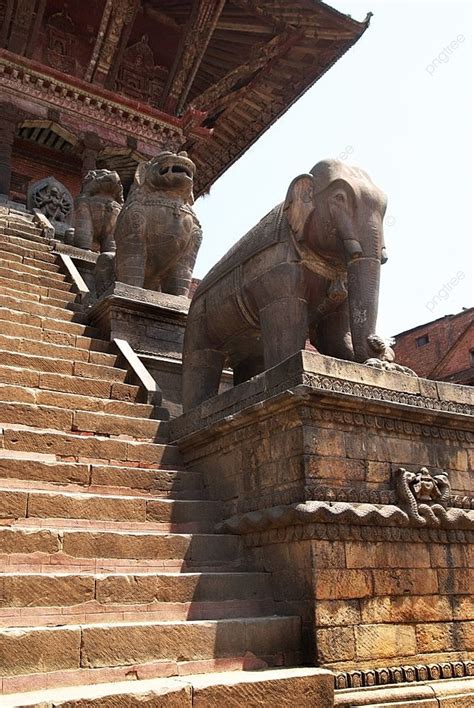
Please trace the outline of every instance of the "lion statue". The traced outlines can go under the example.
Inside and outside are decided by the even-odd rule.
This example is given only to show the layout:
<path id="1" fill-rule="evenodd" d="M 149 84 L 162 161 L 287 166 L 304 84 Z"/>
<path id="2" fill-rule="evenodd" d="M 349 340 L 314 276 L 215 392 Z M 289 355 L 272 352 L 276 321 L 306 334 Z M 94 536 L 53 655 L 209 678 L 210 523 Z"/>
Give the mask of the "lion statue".
<path id="1" fill-rule="evenodd" d="M 171 294 L 188 296 L 195 262 L 202 238 L 200 225 L 192 208 L 195 166 L 185 152 L 174 153 L 169 151 L 162 151 L 153 159 L 139 164 L 136 171 L 134 181 L 124 207 L 118 218 L 115 230 L 116 253 L 115 262 L 115 275 L 117 280 L 130 285 Z"/>
<path id="2" fill-rule="evenodd" d="M 123 189 L 118 172 L 105 169 L 87 171 L 82 184 L 81 191 L 75 201 L 75 231 L 74 246 L 98 252 L 111 252 L 115 251 L 114 232 L 117 219 L 123 205 Z"/>

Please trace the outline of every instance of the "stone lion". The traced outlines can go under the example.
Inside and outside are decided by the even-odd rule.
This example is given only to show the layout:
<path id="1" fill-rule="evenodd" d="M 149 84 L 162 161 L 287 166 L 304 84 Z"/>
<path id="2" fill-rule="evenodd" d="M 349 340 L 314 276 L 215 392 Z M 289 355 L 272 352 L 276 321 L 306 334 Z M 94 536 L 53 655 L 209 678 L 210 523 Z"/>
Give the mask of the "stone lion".
<path id="1" fill-rule="evenodd" d="M 188 295 L 192 277 L 192 273 L 202 237 L 200 225 L 192 208 L 195 166 L 185 152 L 175 153 L 165 150 L 149 161 L 138 164 L 134 181 L 124 207 L 118 218 L 115 231 L 116 253 L 115 272 L 117 280 L 130 285 L 177 295 Z"/>
<path id="2" fill-rule="evenodd" d="M 75 231 L 74 246 L 98 252 L 111 252 L 115 251 L 114 232 L 117 219 L 123 205 L 123 190 L 120 178 L 117 172 L 104 169 L 90 171 L 85 175 L 79 196 L 75 199 Z"/>

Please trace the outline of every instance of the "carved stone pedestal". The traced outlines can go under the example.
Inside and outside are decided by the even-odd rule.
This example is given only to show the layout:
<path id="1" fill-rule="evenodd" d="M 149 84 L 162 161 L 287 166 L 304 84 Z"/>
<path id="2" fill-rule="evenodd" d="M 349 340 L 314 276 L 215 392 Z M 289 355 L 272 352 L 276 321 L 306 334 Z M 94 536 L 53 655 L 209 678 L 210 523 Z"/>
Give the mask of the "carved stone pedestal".
<path id="1" fill-rule="evenodd" d="M 181 414 L 181 354 L 187 313 L 189 306 L 189 299 L 182 296 L 175 296 L 143 289 L 117 282 L 112 288 L 105 293 L 89 312 L 89 320 L 102 331 L 105 336 L 111 339 L 117 338 L 127 340 L 160 386 L 163 396 L 163 404 L 172 416 Z"/>
<path id="2" fill-rule="evenodd" d="M 473 389 L 378 370 L 302 351 L 280 365 L 208 401 L 171 423 L 171 438 L 176 441 L 189 468 L 202 471 L 211 498 L 222 501 L 226 518 L 219 530 L 242 535 L 248 561 L 263 571 L 272 571 L 274 594 L 282 614 L 300 614 L 305 628 L 307 660 L 334 670 L 339 689 L 461 677 L 474 674 L 474 633 L 472 600 L 474 552 L 473 449 Z"/>

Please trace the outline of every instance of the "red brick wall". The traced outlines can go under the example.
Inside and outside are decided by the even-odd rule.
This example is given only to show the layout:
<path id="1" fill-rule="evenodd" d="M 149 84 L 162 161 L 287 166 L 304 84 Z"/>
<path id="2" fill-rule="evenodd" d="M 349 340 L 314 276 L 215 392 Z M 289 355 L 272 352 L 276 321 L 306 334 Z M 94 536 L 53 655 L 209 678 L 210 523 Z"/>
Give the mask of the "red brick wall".
<path id="1" fill-rule="evenodd" d="M 474 307 L 454 315 L 450 315 L 397 335 L 395 347 L 396 361 L 415 370 L 420 376 L 429 377 L 434 370 L 449 351 L 453 349 L 446 363 L 439 372 L 436 372 L 436 378 L 445 377 L 452 373 L 468 369 L 470 365 L 470 349 L 474 348 L 474 336 L 469 336 L 474 320 Z M 425 335 L 429 336 L 429 343 L 417 347 L 416 340 Z M 469 328 L 469 333 L 465 331 Z"/>
<path id="2" fill-rule="evenodd" d="M 64 185 L 71 193 L 73 197 L 79 193 L 81 184 L 81 161 L 76 157 L 40 146 L 30 141 L 15 139 L 12 163 L 12 182 L 11 197 L 25 203 L 28 184 L 46 177 L 53 176 Z"/>

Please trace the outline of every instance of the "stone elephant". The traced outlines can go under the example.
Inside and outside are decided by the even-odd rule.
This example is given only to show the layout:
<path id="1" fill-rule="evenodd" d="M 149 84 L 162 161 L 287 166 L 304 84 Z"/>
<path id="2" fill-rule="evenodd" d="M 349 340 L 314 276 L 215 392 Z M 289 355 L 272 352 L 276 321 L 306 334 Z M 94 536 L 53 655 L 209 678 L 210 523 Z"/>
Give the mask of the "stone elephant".
<path id="1" fill-rule="evenodd" d="M 202 237 L 200 226 L 192 207 L 195 166 L 185 152 L 175 153 L 164 151 L 149 161 L 138 164 L 134 181 L 124 207 L 117 221 L 115 232 L 116 252 L 115 274 L 118 281 L 135 286 L 176 295 L 188 295 L 192 277 L 192 273 Z"/>
<path id="2" fill-rule="evenodd" d="M 118 172 L 106 169 L 100 169 L 87 171 L 82 184 L 81 191 L 75 201 L 75 229 L 74 246 L 98 252 L 111 252 L 115 250 L 114 233 L 116 222 L 123 205 L 123 188 Z"/>
<path id="3" fill-rule="evenodd" d="M 304 347 L 307 337 L 321 353 L 343 359 L 363 362 L 383 359 L 379 338 L 374 337 L 378 305 L 380 266 L 387 258 L 383 234 L 383 220 L 386 208 L 386 197 L 365 172 L 336 160 L 326 160 L 317 164 L 309 174 L 302 174 L 291 182 L 284 202 L 277 206 L 241 239 L 211 270 L 201 282 L 191 303 L 185 335 L 183 358 L 183 407 L 185 411 L 217 393 L 223 366 L 230 366 L 234 372 L 234 383 L 239 383 L 264 370 L 274 366 Z"/>

